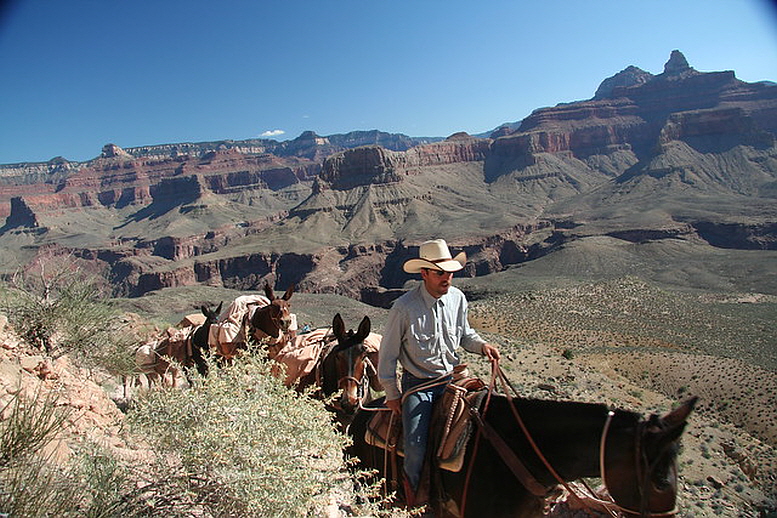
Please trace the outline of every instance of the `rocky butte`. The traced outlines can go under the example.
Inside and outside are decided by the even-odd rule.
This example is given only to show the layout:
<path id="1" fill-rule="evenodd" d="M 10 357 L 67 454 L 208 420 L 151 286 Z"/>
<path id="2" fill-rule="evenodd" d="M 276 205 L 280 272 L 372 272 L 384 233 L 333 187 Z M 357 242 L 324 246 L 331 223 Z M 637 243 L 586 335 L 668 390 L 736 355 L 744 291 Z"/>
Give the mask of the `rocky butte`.
<path id="1" fill-rule="evenodd" d="M 308 131 L 292 141 L 255 140 L 173 144 L 127 149 L 108 144 L 97 159 L 75 164 L 60 157 L 46 163 L 0 165 L 0 215 L 6 218 L 0 236 L 6 273 L 45 254 L 69 254 L 103 275 L 115 295 L 136 296 L 165 287 L 204 283 L 253 290 L 269 279 L 281 288 L 293 282 L 305 291 L 340 293 L 381 305 L 408 279 L 398 266 L 431 231 L 471 256 L 465 275 L 483 275 L 551 253 L 568 243 L 593 236 L 609 236 L 636 244 L 667 239 L 698 240 L 719 247 L 760 250 L 777 248 L 777 85 L 770 82 L 748 83 L 738 80 L 733 71 L 699 72 L 675 49 L 660 74 L 653 75 L 632 65 L 602 82 L 592 99 L 538 109 L 518 123 L 505 124 L 484 137 L 458 133 L 445 139 L 417 138 L 372 131 L 322 137 Z"/>

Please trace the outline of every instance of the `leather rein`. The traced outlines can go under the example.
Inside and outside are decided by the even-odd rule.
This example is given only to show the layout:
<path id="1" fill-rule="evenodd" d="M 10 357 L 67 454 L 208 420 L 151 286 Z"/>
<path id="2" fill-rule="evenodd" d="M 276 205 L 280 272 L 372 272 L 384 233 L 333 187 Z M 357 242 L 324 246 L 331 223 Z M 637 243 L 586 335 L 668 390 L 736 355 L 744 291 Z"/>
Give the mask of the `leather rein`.
<path id="1" fill-rule="evenodd" d="M 588 509 L 593 509 L 593 504 L 605 509 L 609 515 L 616 517 L 618 512 L 641 517 L 667 517 L 676 515 L 677 508 L 664 512 L 646 512 L 629 509 L 618 505 L 610 495 L 610 500 L 602 500 L 585 484 L 591 496 L 579 496 L 567 482 L 563 480 L 540 450 L 521 418 L 514 404 L 511 392 L 517 395 L 517 391 L 513 387 L 498 364 L 498 360 L 492 360 L 492 374 L 482 415 L 476 408 L 470 406 L 470 414 L 478 425 L 478 432 L 476 436 L 473 452 L 465 480 L 460 512 L 463 517 L 470 478 L 481 434 L 486 437 L 521 484 L 534 495 L 540 497 L 547 496 L 548 488 L 539 483 L 504 440 L 484 419 L 497 379 L 502 383 L 513 415 L 535 453 L 555 480 L 566 489 L 572 498 Z M 607 488 L 605 473 L 606 441 L 610 426 L 615 413 L 610 409 L 601 434 L 599 462 L 601 478 L 605 488 Z M 653 466 L 648 466 L 640 478 L 640 492 L 644 501 L 643 483 Z"/>

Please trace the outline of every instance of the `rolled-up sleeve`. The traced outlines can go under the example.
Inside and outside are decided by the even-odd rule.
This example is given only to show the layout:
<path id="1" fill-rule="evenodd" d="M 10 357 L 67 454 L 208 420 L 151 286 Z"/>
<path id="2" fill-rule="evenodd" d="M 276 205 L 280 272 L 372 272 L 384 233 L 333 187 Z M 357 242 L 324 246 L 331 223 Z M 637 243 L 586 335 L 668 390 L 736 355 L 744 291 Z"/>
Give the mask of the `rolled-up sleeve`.
<path id="1" fill-rule="evenodd" d="M 463 327 L 463 332 L 460 341 L 461 347 L 468 351 L 473 353 L 482 354 L 483 345 L 486 343 L 470 325 L 468 321 L 468 303 L 466 298 L 462 297 L 462 302 L 459 307 L 460 314 L 459 317 Z"/>

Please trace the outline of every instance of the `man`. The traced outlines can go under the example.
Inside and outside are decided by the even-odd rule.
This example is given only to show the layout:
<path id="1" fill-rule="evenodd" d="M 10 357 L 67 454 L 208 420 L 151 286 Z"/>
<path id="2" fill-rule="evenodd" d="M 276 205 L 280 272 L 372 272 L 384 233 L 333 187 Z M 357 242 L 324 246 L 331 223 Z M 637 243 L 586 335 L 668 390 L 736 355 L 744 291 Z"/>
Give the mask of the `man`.
<path id="1" fill-rule="evenodd" d="M 460 361 L 457 350 L 459 346 L 471 352 L 483 354 L 490 359 L 499 359 L 499 350 L 481 338 L 470 326 L 467 319 L 468 303 L 463 293 L 451 284 L 453 273 L 462 269 L 467 260 L 464 251 L 452 258 L 445 240 L 437 239 L 421 243 L 418 258 L 407 260 L 402 268 L 408 273 L 420 273 L 423 282 L 397 299 L 391 308 L 381 343 L 378 370 L 379 377 L 386 394 L 386 404 L 392 411 L 401 416 L 404 434 L 404 485 L 406 502 L 411 506 L 416 505 L 415 497 L 421 477 L 434 401 L 443 394 L 446 385 L 450 380 L 453 369 Z M 397 381 L 397 362 L 402 365 L 401 391 Z"/>

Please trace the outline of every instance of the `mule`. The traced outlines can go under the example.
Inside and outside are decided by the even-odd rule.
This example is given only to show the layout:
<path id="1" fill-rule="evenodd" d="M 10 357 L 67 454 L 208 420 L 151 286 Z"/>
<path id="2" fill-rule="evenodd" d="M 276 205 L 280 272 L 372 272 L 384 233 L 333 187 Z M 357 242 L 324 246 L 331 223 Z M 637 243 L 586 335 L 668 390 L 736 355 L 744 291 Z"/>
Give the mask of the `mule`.
<path id="1" fill-rule="evenodd" d="M 211 331 L 210 342 L 219 364 L 230 363 L 240 351 L 246 350 L 252 338 L 266 348 L 270 357 L 288 342 L 292 334 L 290 331 L 294 318 L 290 311 L 290 299 L 294 291 L 294 285 L 290 286 L 282 297 L 277 297 L 268 282 L 264 287 L 265 296 L 257 295 L 238 296 L 220 316 L 217 328 Z"/>
<path id="2" fill-rule="evenodd" d="M 220 303 L 214 310 L 203 305 L 200 309 L 205 319 L 201 325 L 192 325 L 194 315 L 187 316 L 179 325 L 185 325 L 179 329 L 169 328 L 161 337 L 143 344 L 135 350 L 135 361 L 140 374 L 145 375 L 149 387 L 155 384 L 167 384 L 177 388 L 181 366 L 189 382 L 188 370 L 195 366 L 201 375 L 207 375 L 207 363 L 204 357 L 204 351 L 208 350 L 208 336 L 211 326 L 217 322 L 223 303 Z"/>
<path id="3" fill-rule="evenodd" d="M 206 306 L 201 306 L 201 311 L 205 318 L 204 323 L 197 327 L 194 331 L 191 337 L 191 348 L 192 354 L 191 361 L 201 376 L 207 376 L 208 372 L 208 364 L 205 358 L 210 349 L 209 341 L 210 329 L 212 325 L 218 322 L 223 304 L 223 300 L 214 310 Z M 187 368 L 192 365 L 186 365 Z"/>
<path id="4" fill-rule="evenodd" d="M 662 417 L 653 414 L 647 419 L 634 412 L 622 410 L 611 411 L 603 404 L 525 399 L 491 392 L 479 409 L 471 409 L 476 425 L 467 442 L 463 465 L 458 472 L 440 469 L 433 460 L 438 434 L 431 433 L 427 459 L 429 504 L 437 517 L 448 516 L 530 517 L 541 516 L 546 500 L 558 486 L 585 477 L 601 477 L 614 502 L 605 503 L 613 513 L 618 512 L 628 516 L 663 517 L 674 515 L 677 489 L 676 460 L 680 438 L 697 398 L 692 398 Z M 390 469 L 387 480 L 402 475 L 402 459 L 365 442 L 365 429 L 375 412 L 359 410 L 348 429 L 353 441 L 348 454 L 359 459 L 362 467 L 375 468 L 386 475 L 386 463 Z M 383 404 L 382 399 L 369 404 L 375 410 Z"/>
<path id="5" fill-rule="evenodd" d="M 294 293 L 295 285 L 289 286 L 282 297 L 276 297 L 274 290 L 267 282 L 264 288 L 265 294 L 270 304 L 257 308 L 250 317 L 250 331 L 252 336 L 262 342 L 268 342 L 271 344 L 279 344 L 287 340 L 286 336 L 293 322 L 289 301 Z"/>
<path id="6" fill-rule="evenodd" d="M 371 400 L 370 388 L 376 391 L 382 390 L 377 377 L 377 359 L 380 336 L 373 334 L 370 345 L 366 345 L 365 341 L 371 334 L 371 320 L 366 316 L 362 319 L 356 332 L 347 329 L 341 316 L 338 312 L 332 320 L 332 342 L 326 346 L 316 369 L 301 379 L 299 385 L 302 390 L 313 383 L 318 384 L 320 395 L 323 399 L 328 399 L 340 391 L 340 395 L 328 404 L 342 422 L 350 420 L 357 408 Z"/>

